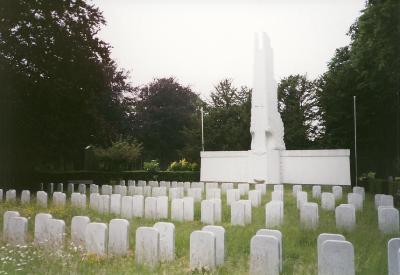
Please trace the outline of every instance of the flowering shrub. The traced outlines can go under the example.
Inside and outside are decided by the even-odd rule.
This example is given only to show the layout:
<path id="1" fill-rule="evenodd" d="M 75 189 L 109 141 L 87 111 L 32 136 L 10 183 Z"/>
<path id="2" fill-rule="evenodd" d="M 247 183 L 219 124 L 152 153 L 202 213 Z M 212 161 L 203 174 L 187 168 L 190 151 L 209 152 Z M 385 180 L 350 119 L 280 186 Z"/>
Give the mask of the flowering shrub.
<path id="1" fill-rule="evenodd" d="M 170 164 L 167 170 L 168 171 L 198 171 L 199 167 L 198 166 L 195 162 L 191 163 L 186 160 L 184 158 L 179 161 L 175 161 Z"/>
<path id="2" fill-rule="evenodd" d="M 148 162 L 144 162 L 144 170 L 148 171 L 149 172 L 155 172 L 160 171 L 160 166 L 158 161 L 156 160 L 152 160 Z"/>

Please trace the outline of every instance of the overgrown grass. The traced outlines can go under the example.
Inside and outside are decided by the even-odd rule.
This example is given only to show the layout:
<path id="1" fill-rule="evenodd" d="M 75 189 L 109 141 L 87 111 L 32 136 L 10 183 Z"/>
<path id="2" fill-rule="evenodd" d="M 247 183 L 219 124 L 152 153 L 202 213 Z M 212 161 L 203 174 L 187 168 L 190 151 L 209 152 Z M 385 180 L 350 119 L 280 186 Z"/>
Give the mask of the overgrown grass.
<path id="1" fill-rule="evenodd" d="M 130 219 L 130 254 L 125 257 L 103 258 L 88 256 L 75 250 L 69 244 L 71 218 L 76 215 L 88 215 L 92 221 L 107 222 L 116 216 L 110 215 L 101 215 L 88 209 L 84 210 L 69 207 L 41 209 L 37 207 L 33 200 L 30 205 L 22 206 L 20 204 L 0 203 L 0 221 L 2 225 L 3 213 L 8 210 L 19 211 L 21 215 L 29 219 L 29 240 L 33 240 L 34 217 L 38 212 L 51 213 L 54 218 L 63 219 L 66 223 L 66 242 L 64 250 L 57 252 L 53 252 L 39 249 L 32 246 L 21 248 L 13 248 L 0 242 L 0 274 L 147 274 L 189 274 L 189 238 L 192 231 L 200 229 L 204 226 L 200 223 L 200 204 L 195 205 L 195 222 L 174 222 L 176 229 L 176 259 L 173 263 L 162 264 L 155 270 L 150 270 L 145 267 L 136 265 L 134 256 L 135 238 L 135 231 L 140 226 L 151 226 L 156 222 L 144 219 Z M 349 234 L 336 229 L 334 212 L 319 210 L 319 227 L 316 231 L 302 229 L 299 220 L 299 212 L 296 207 L 296 203 L 292 195 L 291 186 L 285 186 L 285 193 L 284 225 L 278 229 L 283 233 L 283 255 L 284 261 L 283 274 L 317 274 L 317 236 L 321 233 L 341 233 L 354 245 L 356 270 L 357 274 L 387 274 L 387 241 L 394 236 L 382 235 L 378 229 L 377 212 L 374 207 L 373 196 L 367 193 L 363 211 L 357 213 L 357 229 Z M 249 267 L 249 260 L 250 240 L 257 230 L 265 227 L 265 214 L 264 205 L 271 200 L 271 192 L 272 186 L 269 185 L 267 195 L 263 197 L 263 207 L 253 208 L 252 215 L 252 224 L 244 227 L 230 225 L 230 208 L 226 206 L 225 196 L 223 196 L 223 210 L 222 225 L 225 229 L 225 264 L 213 273 L 218 274 L 247 274 Z M 311 192 L 311 187 L 303 187 L 303 190 L 308 192 L 309 201 L 321 202 L 312 199 Z M 342 201 L 336 204 L 347 202 L 347 192 L 344 192 Z M 330 190 L 330 187 L 323 187 L 323 190 Z"/>

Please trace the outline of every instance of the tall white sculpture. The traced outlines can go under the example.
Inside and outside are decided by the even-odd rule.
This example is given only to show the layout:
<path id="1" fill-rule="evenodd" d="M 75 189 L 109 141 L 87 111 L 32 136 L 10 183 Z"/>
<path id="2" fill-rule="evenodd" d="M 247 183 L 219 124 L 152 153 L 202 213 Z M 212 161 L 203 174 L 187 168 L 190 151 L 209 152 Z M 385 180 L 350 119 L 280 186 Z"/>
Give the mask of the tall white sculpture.
<path id="1" fill-rule="evenodd" d="M 226 182 L 254 182 L 306 184 L 330 185 L 350 185 L 350 166 L 349 159 L 350 153 L 349 149 L 329 150 L 285 150 L 283 122 L 278 111 L 277 86 L 273 76 L 273 53 L 270 41 L 265 33 L 258 33 L 255 38 L 254 53 L 254 72 L 251 113 L 251 124 L 250 131 L 252 139 L 250 151 L 207 151 L 201 152 L 201 181 Z"/>

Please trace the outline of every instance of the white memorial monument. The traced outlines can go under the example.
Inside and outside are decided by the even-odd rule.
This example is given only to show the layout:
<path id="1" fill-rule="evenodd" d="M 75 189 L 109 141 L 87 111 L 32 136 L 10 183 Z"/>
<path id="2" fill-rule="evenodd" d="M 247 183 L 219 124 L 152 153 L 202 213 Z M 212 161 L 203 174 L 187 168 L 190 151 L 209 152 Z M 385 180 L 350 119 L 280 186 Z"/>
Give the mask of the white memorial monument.
<path id="1" fill-rule="evenodd" d="M 278 111 L 277 94 L 277 85 L 273 76 L 273 53 L 269 39 L 265 33 L 258 33 L 255 40 L 254 72 L 251 113 L 251 125 L 250 130 L 252 138 L 250 151 L 201 151 L 201 182 L 244 182 L 259 183 L 264 182 L 272 184 L 288 183 L 293 184 L 343 185 L 350 185 L 350 150 L 346 149 L 328 150 L 285 150 L 283 122 Z"/>

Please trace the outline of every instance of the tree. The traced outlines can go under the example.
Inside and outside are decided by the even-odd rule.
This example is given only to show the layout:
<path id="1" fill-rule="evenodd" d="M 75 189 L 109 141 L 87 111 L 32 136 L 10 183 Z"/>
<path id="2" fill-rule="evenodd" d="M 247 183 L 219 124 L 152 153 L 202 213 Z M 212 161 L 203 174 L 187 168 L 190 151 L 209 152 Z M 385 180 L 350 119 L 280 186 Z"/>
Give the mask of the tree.
<path id="1" fill-rule="evenodd" d="M 251 93 L 251 89 L 243 86 L 239 89 L 233 86 L 232 80 L 228 79 L 224 79 L 215 86 L 215 91 L 211 93 L 211 102 L 207 105 L 204 125 L 205 129 L 205 144 L 206 150 L 249 150 L 251 141 L 250 130 Z"/>
<path id="2" fill-rule="evenodd" d="M 134 95 L 133 110 L 131 115 L 132 127 L 133 132 L 144 147 L 144 154 L 147 159 L 159 159 L 161 166 L 167 166 L 171 161 L 189 156 L 184 156 L 180 155 L 183 149 L 188 146 L 197 146 L 188 142 L 192 142 L 185 139 L 188 129 L 201 128 L 198 123 L 200 100 L 197 94 L 193 93 L 190 88 L 182 85 L 172 78 L 161 78 L 135 90 Z M 197 143 L 200 144 L 200 138 Z M 199 155 L 199 149 L 196 154 Z"/>
<path id="3" fill-rule="evenodd" d="M 50 1 L 28 0 L 3 0 L 0 6 L 0 81 L 2 85 L 0 89 L 0 104 L 4 119 L 1 126 L 2 152 L 2 165 L 6 163 L 8 172 L 12 177 L 37 168 L 80 168 L 83 162 L 83 148 L 89 144 L 107 145 L 125 131 L 126 107 L 124 93 L 130 92 L 131 88 L 127 80 L 127 74 L 119 69 L 110 57 L 110 46 L 96 36 L 100 28 L 105 22 L 101 12 L 95 7 L 82 0 L 58 0 Z"/>
<path id="4" fill-rule="evenodd" d="M 284 135 L 285 144 L 287 149 L 305 149 L 310 147 L 315 140 L 319 137 L 321 128 L 318 122 L 318 101 L 313 82 L 308 80 L 305 75 L 292 75 L 283 79 L 282 79 L 278 86 L 278 108 L 282 118 L 285 132 Z"/>

